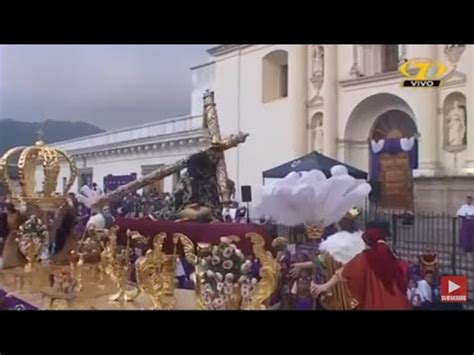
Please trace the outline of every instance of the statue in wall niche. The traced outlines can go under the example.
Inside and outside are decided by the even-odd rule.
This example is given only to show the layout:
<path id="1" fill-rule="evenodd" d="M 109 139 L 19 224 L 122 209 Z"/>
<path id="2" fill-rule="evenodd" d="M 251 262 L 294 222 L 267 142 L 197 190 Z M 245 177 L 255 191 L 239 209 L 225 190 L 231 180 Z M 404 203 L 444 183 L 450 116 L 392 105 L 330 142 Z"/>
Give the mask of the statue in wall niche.
<path id="1" fill-rule="evenodd" d="M 323 142 L 324 136 L 323 125 L 323 121 L 322 117 L 318 117 L 315 122 L 315 126 L 314 131 L 315 129 L 314 140 L 314 149 L 318 152 L 322 153 L 323 151 Z"/>
<path id="2" fill-rule="evenodd" d="M 453 108 L 449 112 L 447 116 L 448 124 L 448 146 L 460 146 L 465 144 L 466 128 L 466 114 L 464 108 L 458 103 L 460 102 L 456 100 L 453 105 Z"/>

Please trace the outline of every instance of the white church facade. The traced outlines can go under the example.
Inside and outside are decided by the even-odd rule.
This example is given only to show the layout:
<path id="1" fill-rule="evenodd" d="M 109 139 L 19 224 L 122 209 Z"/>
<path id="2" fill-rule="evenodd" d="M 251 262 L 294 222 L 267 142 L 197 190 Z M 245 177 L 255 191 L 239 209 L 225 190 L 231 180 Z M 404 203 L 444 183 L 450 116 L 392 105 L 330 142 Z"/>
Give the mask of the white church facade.
<path id="1" fill-rule="evenodd" d="M 227 135 L 241 131 L 251 134 L 246 143 L 225 153 L 229 177 L 234 180 L 238 191 L 242 185 L 252 185 L 254 200 L 258 203 L 263 171 L 298 158 L 315 150 L 323 154 L 368 172 L 372 169 L 371 153 L 385 139 L 407 140 L 416 139 L 418 145 L 416 168 L 410 171 L 409 189 L 413 191 L 415 208 L 453 213 L 466 194 L 474 194 L 474 141 L 473 104 L 474 46 L 465 45 L 220 45 L 209 50 L 213 60 L 192 69 L 193 86 L 191 115 L 187 117 L 92 136 L 54 144 L 59 148 L 68 151 L 76 160 L 83 176 L 89 174 L 100 184 L 104 176 L 136 173 L 138 177 L 160 164 L 167 164 L 208 145 L 207 134 L 202 125 L 202 95 L 207 90 L 214 91 L 222 134 Z M 439 88 L 408 88 L 401 85 L 404 78 L 398 70 L 400 65 L 415 58 L 427 58 L 443 65 L 449 73 Z M 171 176 L 163 184 L 164 191 L 171 191 L 176 178 Z M 391 184 L 388 172 L 385 188 Z M 390 162 L 392 169 L 397 164 L 396 159 Z"/>

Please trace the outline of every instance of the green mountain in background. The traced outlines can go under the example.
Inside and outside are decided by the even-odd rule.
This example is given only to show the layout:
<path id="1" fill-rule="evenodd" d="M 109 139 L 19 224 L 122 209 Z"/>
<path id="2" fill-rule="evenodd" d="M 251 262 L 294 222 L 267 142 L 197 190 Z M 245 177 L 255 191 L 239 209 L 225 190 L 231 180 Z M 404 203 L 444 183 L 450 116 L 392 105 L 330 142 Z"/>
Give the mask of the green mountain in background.
<path id="1" fill-rule="evenodd" d="M 70 139 L 82 137 L 98 133 L 104 132 L 104 130 L 88 123 L 82 122 L 59 121 L 49 120 L 42 122 L 26 122 L 9 119 L 2 119 L 0 122 L 0 155 L 4 153 L 9 149 L 18 146 L 25 146 L 34 145 L 38 137 L 38 132 L 40 129 L 43 133 L 43 139 L 48 144 Z"/>

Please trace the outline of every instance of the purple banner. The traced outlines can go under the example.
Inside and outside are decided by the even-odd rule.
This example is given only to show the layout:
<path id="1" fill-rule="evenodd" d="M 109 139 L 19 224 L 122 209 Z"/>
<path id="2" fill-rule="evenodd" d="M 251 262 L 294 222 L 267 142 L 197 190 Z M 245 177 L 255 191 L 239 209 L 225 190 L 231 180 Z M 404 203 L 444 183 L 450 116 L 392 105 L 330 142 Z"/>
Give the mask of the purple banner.
<path id="1" fill-rule="evenodd" d="M 474 251 L 474 220 L 462 218 L 461 223 L 460 234 L 459 232 L 460 240 L 460 247 L 466 252 L 470 252 Z"/>
<path id="2" fill-rule="evenodd" d="M 137 179 L 137 173 L 133 173 L 129 175 L 109 175 L 105 177 L 104 178 L 104 188 L 109 192 L 114 190 L 118 187 L 124 185 Z"/>
<path id="3" fill-rule="evenodd" d="M 386 139 L 383 146 L 382 150 L 376 153 L 373 150 L 371 146 L 369 146 L 370 154 L 370 180 L 374 181 L 378 181 L 380 173 L 380 163 L 379 154 L 396 154 L 404 152 L 408 154 L 410 171 L 418 168 L 418 142 L 415 138 L 414 147 L 409 151 L 404 151 L 401 146 L 400 139 Z"/>

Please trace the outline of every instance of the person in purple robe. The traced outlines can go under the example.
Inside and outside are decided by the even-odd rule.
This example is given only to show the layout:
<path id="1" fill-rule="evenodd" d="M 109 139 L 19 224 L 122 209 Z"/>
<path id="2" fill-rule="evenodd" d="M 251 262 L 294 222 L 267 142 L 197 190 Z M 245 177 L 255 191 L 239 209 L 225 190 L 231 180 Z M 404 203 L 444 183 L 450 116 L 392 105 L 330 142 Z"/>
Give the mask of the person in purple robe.
<path id="1" fill-rule="evenodd" d="M 474 251 L 474 205 L 472 205 L 472 197 L 467 195 L 465 204 L 461 206 L 456 215 L 461 219 L 461 226 L 459 234 L 460 236 L 460 247 L 466 252 L 470 252 Z"/>
<path id="2" fill-rule="evenodd" d="M 77 204 L 76 211 L 76 217 L 77 223 L 74 229 L 74 231 L 77 235 L 82 236 L 82 235 L 85 230 L 88 221 L 90 217 L 90 211 L 82 204 Z"/>

